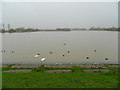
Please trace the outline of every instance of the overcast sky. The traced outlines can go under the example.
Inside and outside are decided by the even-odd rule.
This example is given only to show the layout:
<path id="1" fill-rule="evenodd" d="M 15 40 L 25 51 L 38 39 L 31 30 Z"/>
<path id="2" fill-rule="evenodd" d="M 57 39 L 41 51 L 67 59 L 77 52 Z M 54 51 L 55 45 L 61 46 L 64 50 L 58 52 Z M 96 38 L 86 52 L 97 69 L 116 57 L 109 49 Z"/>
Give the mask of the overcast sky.
<path id="1" fill-rule="evenodd" d="M 58 27 L 62 27 L 79 28 L 88 28 L 93 26 L 96 27 L 118 27 L 118 3 L 116 2 L 5 2 L 3 3 L 2 4 L 2 22 L 7 26 L 8 22 L 11 26 L 11 28 L 21 27 L 25 27 L 27 28 L 29 27 L 34 28 L 49 29 L 53 29 Z"/>

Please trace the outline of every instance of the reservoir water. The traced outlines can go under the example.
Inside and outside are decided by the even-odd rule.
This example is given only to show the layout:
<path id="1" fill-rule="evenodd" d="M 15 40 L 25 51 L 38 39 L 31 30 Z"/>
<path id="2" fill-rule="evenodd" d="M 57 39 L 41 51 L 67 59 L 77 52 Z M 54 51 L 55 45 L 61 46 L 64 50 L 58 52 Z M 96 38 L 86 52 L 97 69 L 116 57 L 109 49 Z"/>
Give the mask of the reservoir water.
<path id="1" fill-rule="evenodd" d="M 0 48 L 1 49 L 2 61 L 3 64 L 40 64 L 41 62 L 41 58 L 46 58 L 45 64 L 57 64 L 55 63 L 64 64 L 117 64 L 118 62 L 118 32 L 116 31 L 112 32 L 114 31 L 43 31 L 41 32 L 36 32 L 16 33 L 5 33 L 1 34 L 2 36 L 2 48 Z M 37 57 L 35 57 L 36 54 L 40 55 Z"/>

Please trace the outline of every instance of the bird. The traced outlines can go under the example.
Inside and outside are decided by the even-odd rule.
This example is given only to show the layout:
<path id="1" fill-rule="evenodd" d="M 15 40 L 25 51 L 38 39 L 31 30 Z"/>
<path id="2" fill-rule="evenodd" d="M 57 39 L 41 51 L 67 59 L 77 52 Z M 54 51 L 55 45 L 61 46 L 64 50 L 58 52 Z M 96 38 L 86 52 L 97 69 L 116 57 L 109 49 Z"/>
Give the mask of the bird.
<path id="1" fill-rule="evenodd" d="M 46 60 L 46 58 L 42 58 L 41 61 L 42 62 Z"/>
<path id="2" fill-rule="evenodd" d="M 89 59 L 88 55 L 86 58 Z"/>
<path id="3" fill-rule="evenodd" d="M 52 54 L 52 52 L 49 53 Z"/>
<path id="4" fill-rule="evenodd" d="M 3 52 L 5 52 L 5 50 L 0 51 Z"/>
<path id="5" fill-rule="evenodd" d="M 67 52 L 70 53 L 70 51 Z"/>
<path id="6" fill-rule="evenodd" d="M 37 57 L 41 54 L 37 54 L 33 57 Z"/>
<path id="7" fill-rule="evenodd" d="M 96 52 L 96 50 L 93 51 Z"/>
<path id="8" fill-rule="evenodd" d="M 64 56 L 66 55 L 61 55 Z"/>
<path id="9" fill-rule="evenodd" d="M 105 60 L 108 60 L 107 56 L 106 58 L 105 56 Z"/>
<path id="10" fill-rule="evenodd" d="M 66 43 L 63 44 L 66 45 Z"/>
<path id="11" fill-rule="evenodd" d="M 14 53 L 14 51 L 11 52 Z"/>

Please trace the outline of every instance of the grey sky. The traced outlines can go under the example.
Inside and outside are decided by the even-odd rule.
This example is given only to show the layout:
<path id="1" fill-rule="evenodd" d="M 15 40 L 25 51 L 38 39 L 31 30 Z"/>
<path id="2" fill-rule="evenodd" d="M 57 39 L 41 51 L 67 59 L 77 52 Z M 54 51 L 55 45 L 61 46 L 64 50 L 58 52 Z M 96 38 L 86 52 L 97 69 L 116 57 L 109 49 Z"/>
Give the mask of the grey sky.
<path id="1" fill-rule="evenodd" d="M 118 7 L 118 16 L 120 16 L 120 2 L 119 0 Z M 118 17 L 118 26 L 120 29 L 120 17 Z"/>
<path id="2" fill-rule="evenodd" d="M 67 3 L 60 2 L 54 3 L 56 2 L 45 2 L 47 3 L 40 2 L 36 3 L 30 2 L 19 2 L 21 3 L 15 2 L 5 2 L 1 5 L 3 6 L 2 12 L 3 18 L 2 16 L 3 24 L 4 22 L 7 26 L 8 22 L 10 24 L 12 28 L 21 27 L 26 27 L 37 28 L 46 29 L 51 28 L 49 29 L 60 27 L 80 28 L 88 28 L 92 26 L 97 27 L 118 27 L 118 3 L 116 2 L 73 2 L 65 2 Z"/>

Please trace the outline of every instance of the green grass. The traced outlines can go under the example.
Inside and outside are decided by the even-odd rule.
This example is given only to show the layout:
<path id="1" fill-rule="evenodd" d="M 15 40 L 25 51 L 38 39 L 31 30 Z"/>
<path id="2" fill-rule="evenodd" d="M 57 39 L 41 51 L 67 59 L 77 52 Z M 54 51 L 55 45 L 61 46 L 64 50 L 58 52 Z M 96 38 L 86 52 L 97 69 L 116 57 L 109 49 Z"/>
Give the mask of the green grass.
<path id="1" fill-rule="evenodd" d="M 64 69 L 69 69 L 74 70 L 74 72 L 66 73 L 50 73 L 36 72 L 36 71 L 28 73 L 23 73 L 3 72 L 2 75 L 2 83 L 3 83 L 2 87 L 5 88 L 118 88 L 118 80 L 119 76 L 118 69 L 116 68 L 106 68 L 112 70 L 112 72 L 110 72 L 102 73 L 104 72 L 90 73 L 81 72 L 79 71 L 87 68 L 73 67 L 71 68 L 61 68 Z M 37 68 L 39 68 L 43 70 L 47 70 L 62 69 L 60 68 L 49 68 L 41 67 L 41 66 Z M 7 67 L 5 67 L 9 70 L 11 68 Z"/>
<path id="2" fill-rule="evenodd" d="M 0 89 L 2 89 L 2 72 L 0 72 Z M 1 69 L 1 68 L 0 68 Z M 0 70 L 1 71 L 1 70 Z"/>
<path id="3" fill-rule="evenodd" d="M 68 73 L 61 73 L 57 74 L 45 73 L 35 72 L 31 72 L 33 73 L 3 73 L 3 78 L 2 76 L 3 81 L 1 82 L 3 82 L 3 86 L 1 87 L 6 88 L 117 88 L 118 86 L 118 75 L 110 74 L 110 75 L 103 73 L 82 73 L 78 72 Z"/>

